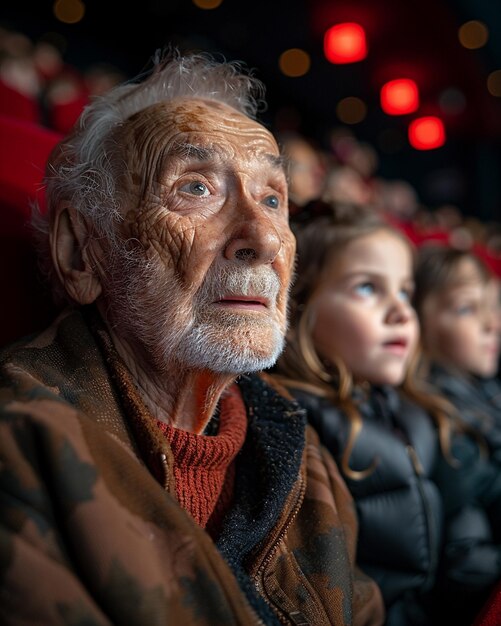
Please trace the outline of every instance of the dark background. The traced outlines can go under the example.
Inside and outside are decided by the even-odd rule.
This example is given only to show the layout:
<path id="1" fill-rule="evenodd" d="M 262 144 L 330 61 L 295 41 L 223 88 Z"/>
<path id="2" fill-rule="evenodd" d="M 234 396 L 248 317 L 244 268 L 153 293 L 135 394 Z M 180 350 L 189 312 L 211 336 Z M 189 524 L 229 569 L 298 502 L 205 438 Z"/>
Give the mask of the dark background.
<path id="1" fill-rule="evenodd" d="M 339 125 L 335 111 L 337 102 L 348 95 L 362 98 L 368 104 L 368 115 L 362 123 L 350 127 L 357 138 L 373 145 L 379 156 L 378 175 L 389 179 L 402 178 L 414 185 L 422 202 L 432 209 L 446 203 L 456 204 L 465 215 L 475 216 L 484 221 L 499 221 L 501 216 L 501 99 L 490 95 L 486 87 L 487 74 L 501 67 L 501 0 L 300 0 L 285 2 L 277 0 L 226 0 L 215 10 L 200 10 L 189 0 L 148 0 L 124 2 L 87 0 L 85 16 L 79 24 L 63 25 L 53 17 L 52 2 L 15 2 L 3 1 L 0 11 L 0 24 L 20 30 L 35 40 L 54 32 L 64 37 L 64 60 L 80 69 L 96 62 L 109 62 L 131 77 L 148 68 L 153 51 L 172 43 L 184 50 L 204 50 L 222 55 L 228 59 L 245 61 L 266 84 L 269 107 L 261 118 L 273 130 L 285 124 L 292 125 L 327 149 L 329 132 Z M 359 21 L 367 31 L 369 55 L 363 62 L 343 66 L 332 65 L 323 56 L 323 35 L 328 26 L 341 21 Z M 421 107 L 415 115 L 397 117 L 385 115 L 379 104 L 379 89 L 384 81 L 401 76 L 415 78 L 421 91 Z M 407 143 L 406 128 L 412 117 L 436 112 L 444 119 L 448 138 L 444 147 L 432 151 L 417 151 Z M 293 47 L 304 48 L 311 56 L 311 71 L 301 78 L 287 78 L 279 72 L 278 59 L 282 51 Z M 466 50 L 459 44 L 457 33 L 460 25 L 471 19 L 481 20 L 487 25 L 490 35 L 486 46 L 477 50 Z M 448 88 L 464 95 L 463 111 L 445 113 L 439 107 L 440 97 Z"/>

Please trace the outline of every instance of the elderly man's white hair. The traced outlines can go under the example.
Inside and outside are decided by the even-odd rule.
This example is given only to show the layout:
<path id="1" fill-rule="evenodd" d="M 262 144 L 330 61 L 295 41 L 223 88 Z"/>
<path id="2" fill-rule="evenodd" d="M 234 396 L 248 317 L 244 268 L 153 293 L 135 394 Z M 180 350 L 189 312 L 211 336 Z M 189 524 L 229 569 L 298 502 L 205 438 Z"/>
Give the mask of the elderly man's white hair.
<path id="1" fill-rule="evenodd" d="M 48 240 L 51 218 L 56 207 L 62 202 L 68 203 L 93 224 L 96 235 L 114 239 L 116 222 L 123 218 L 120 210 L 123 191 L 117 186 L 123 166 L 111 140 L 117 128 L 133 115 L 155 104 L 185 97 L 215 100 L 230 106 L 254 120 L 263 103 L 264 85 L 237 62 L 219 62 L 205 54 L 180 54 L 176 49 L 165 53 L 159 53 L 154 57 L 152 71 L 120 86 L 93 100 L 84 110 L 74 131 L 57 146 L 49 161 L 46 176 L 47 213 L 34 212 L 33 223 L 38 236 L 39 250 L 44 273 L 50 277 L 52 273 Z M 54 280 L 53 285 L 56 299 L 65 295 Z"/>

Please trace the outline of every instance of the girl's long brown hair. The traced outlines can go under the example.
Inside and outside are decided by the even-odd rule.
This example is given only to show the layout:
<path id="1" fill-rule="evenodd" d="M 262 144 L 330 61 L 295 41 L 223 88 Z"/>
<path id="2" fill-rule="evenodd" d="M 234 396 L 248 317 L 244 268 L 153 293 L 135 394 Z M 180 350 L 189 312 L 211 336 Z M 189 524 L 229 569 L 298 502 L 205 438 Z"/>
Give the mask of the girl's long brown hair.
<path id="1" fill-rule="evenodd" d="M 324 270 L 349 243 L 358 238 L 381 230 L 389 231 L 406 242 L 414 258 L 414 251 L 412 245 L 403 234 L 372 210 L 360 206 L 342 205 L 332 205 L 331 214 L 316 218 L 307 224 L 292 225 L 297 241 L 296 278 L 291 292 L 290 325 L 285 349 L 276 366 L 275 373 L 286 386 L 305 390 L 330 399 L 347 415 L 350 427 L 348 441 L 341 460 L 341 467 L 347 477 L 358 480 L 367 476 L 375 469 L 376 461 L 362 471 L 350 469 L 349 460 L 357 437 L 362 428 L 362 417 L 353 399 L 353 377 L 340 358 L 327 365 L 316 351 L 312 337 L 313 327 L 315 323 L 313 305 L 317 291 L 321 287 Z M 448 401 L 431 390 L 420 373 L 420 352 L 418 348 L 411 360 L 401 387 L 405 394 L 430 414 L 436 423 L 442 452 L 449 461 L 454 463 L 450 451 L 450 438 L 456 411 Z"/>

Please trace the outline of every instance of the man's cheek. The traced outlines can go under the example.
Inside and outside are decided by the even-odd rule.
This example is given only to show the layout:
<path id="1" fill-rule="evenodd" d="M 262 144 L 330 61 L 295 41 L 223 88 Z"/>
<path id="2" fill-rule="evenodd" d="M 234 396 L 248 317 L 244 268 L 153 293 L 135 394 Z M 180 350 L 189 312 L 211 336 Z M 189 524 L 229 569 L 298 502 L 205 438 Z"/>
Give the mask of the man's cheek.
<path id="1" fill-rule="evenodd" d="M 184 229 L 177 227 L 172 227 L 167 220 L 163 220 L 155 225 L 154 231 L 151 235 L 151 240 L 154 241 L 155 249 L 161 261 L 167 268 L 171 269 L 181 276 L 185 275 L 192 267 L 192 265 L 195 261 L 194 256 L 194 241 L 193 230 L 188 228 Z"/>
<path id="2" fill-rule="evenodd" d="M 282 254 L 283 262 L 282 267 L 281 278 L 286 287 L 291 281 L 294 267 L 295 249 L 295 240 L 285 240 L 283 245 Z"/>

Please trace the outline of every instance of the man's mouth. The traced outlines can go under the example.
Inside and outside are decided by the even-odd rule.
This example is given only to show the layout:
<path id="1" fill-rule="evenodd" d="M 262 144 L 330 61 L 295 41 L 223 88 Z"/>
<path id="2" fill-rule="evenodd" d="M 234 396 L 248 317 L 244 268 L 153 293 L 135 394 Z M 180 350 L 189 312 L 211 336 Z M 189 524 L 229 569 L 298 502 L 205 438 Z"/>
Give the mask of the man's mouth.
<path id="1" fill-rule="evenodd" d="M 265 297 L 250 295 L 228 295 L 214 302 L 218 306 L 225 308 L 237 309 L 249 311 L 251 310 L 260 311 L 269 308 L 269 300 Z"/>

